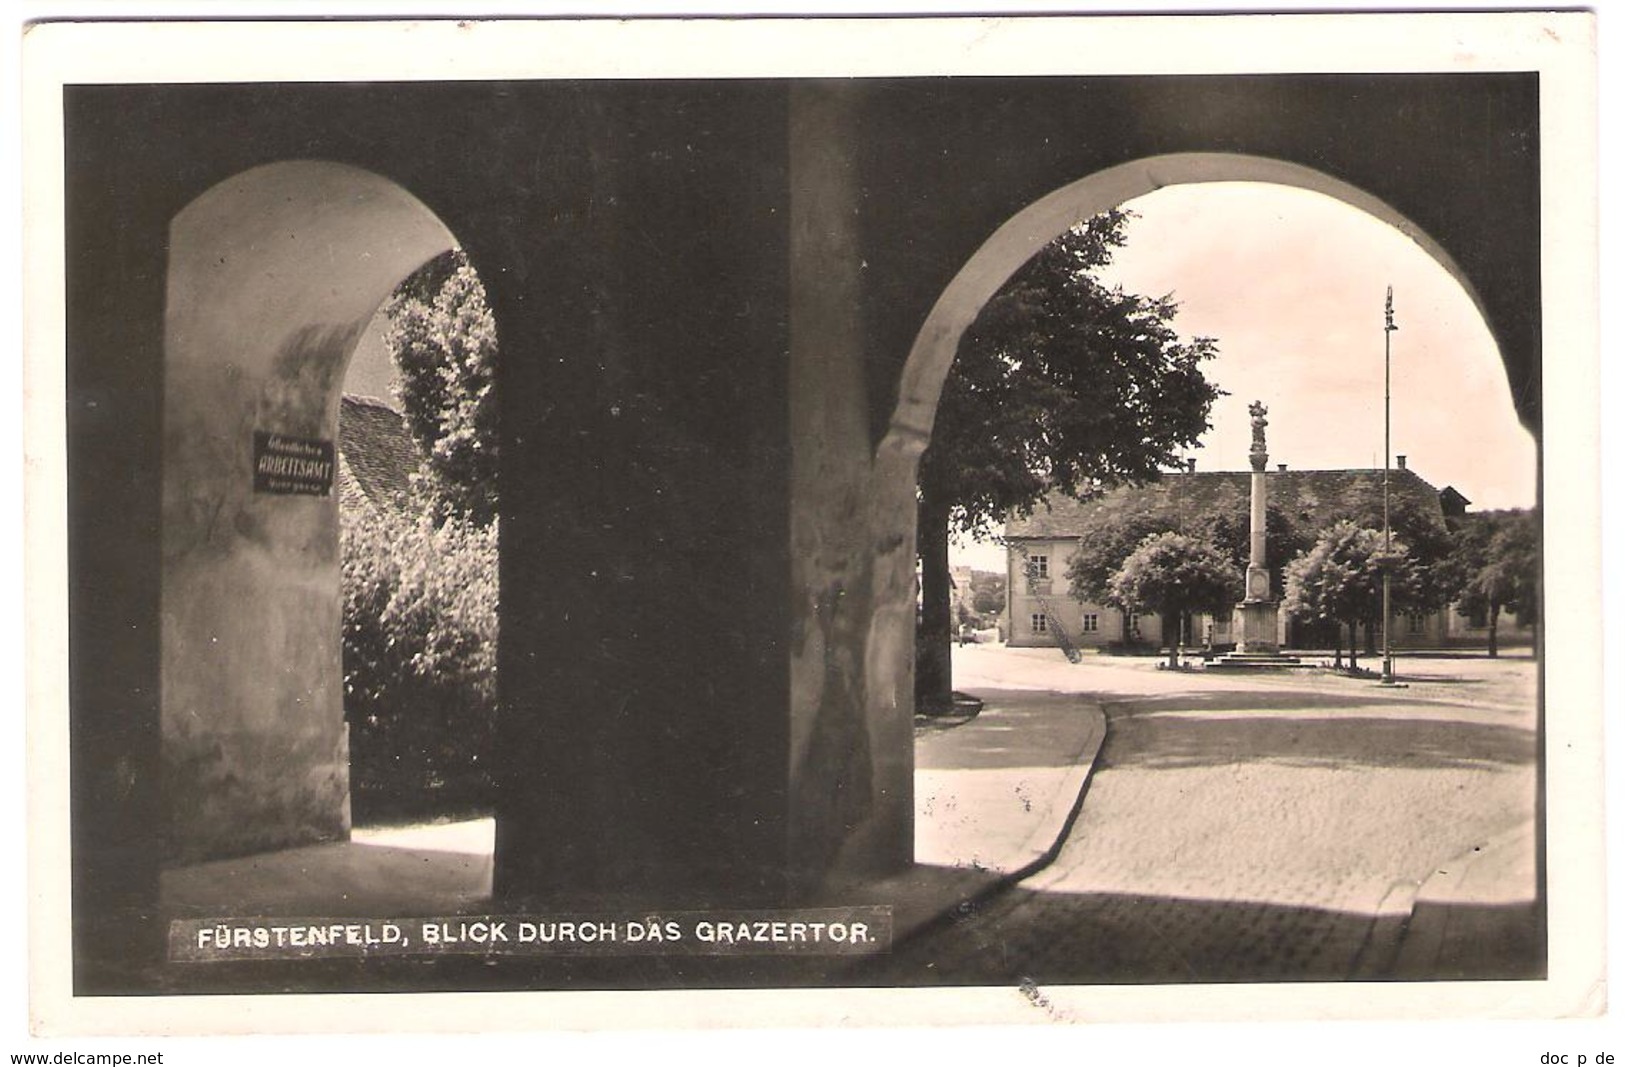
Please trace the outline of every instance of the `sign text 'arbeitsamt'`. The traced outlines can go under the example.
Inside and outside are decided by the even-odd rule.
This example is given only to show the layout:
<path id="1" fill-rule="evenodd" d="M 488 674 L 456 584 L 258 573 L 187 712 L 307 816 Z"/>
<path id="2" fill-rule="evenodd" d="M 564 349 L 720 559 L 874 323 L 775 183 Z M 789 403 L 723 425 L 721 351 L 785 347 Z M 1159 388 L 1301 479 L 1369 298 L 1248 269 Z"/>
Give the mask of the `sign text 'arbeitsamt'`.
<path id="1" fill-rule="evenodd" d="M 254 434 L 254 491 L 264 493 L 326 496 L 330 493 L 333 482 L 335 452 L 333 442 L 325 439 L 307 438 L 256 430 Z"/>

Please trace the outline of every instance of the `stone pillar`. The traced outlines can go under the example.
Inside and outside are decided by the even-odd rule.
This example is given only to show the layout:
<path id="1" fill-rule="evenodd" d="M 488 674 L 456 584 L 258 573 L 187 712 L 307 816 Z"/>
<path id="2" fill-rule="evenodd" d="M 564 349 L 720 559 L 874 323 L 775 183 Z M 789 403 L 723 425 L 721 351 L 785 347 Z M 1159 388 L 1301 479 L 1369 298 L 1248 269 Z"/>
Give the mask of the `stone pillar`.
<path id="1" fill-rule="evenodd" d="M 871 437 L 862 296 L 861 174 L 853 157 L 862 97 L 845 83 L 760 87 L 747 94 L 646 83 L 580 100 L 553 136 L 585 147 L 549 156 L 551 203 L 524 252 L 537 273 L 492 269 L 488 287 L 503 337 L 501 740 L 494 885 L 497 898 L 552 906 L 746 907 L 814 898 L 841 882 L 907 866 L 912 842 L 912 721 L 911 692 L 913 478 L 906 449 L 878 457 Z"/>
<path id="2" fill-rule="evenodd" d="M 860 158 L 863 93 L 843 81 L 797 84 L 790 92 L 790 276 L 791 578 L 794 632 L 789 647 L 789 868 L 791 892 L 802 897 L 845 882 L 904 869 L 912 859 L 913 773 L 912 672 L 908 670 L 914 638 L 914 472 L 923 437 L 876 447 L 871 437 L 862 290 L 865 267 Z"/>
<path id="3" fill-rule="evenodd" d="M 500 705 L 494 889 L 499 900 L 564 907 L 746 907 L 783 900 L 788 836 L 789 457 L 788 292 L 784 89 L 772 86 L 720 98 L 714 87 L 627 84 L 556 107 L 545 182 L 548 198 L 525 208 L 523 257 L 504 259 L 504 221 L 495 215 L 478 228 L 472 254 L 487 282 L 501 336 L 502 450 Z"/>
<path id="4" fill-rule="evenodd" d="M 1249 409 L 1252 415 L 1253 441 L 1249 455 L 1252 471 L 1251 481 L 1249 562 L 1246 572 L 1244 600 L 1237 606 L 1238 624 L 1238 652 L 1272 654 L 1279 651 L 1278 626 L 1278 605 L 1271 596 L 1270 583 L 1266 560 L 1267 485 L 1266 481 L 1267 453 L 1265 435 L 1267 409 L 1259 402 L 1254 402 Z"/>

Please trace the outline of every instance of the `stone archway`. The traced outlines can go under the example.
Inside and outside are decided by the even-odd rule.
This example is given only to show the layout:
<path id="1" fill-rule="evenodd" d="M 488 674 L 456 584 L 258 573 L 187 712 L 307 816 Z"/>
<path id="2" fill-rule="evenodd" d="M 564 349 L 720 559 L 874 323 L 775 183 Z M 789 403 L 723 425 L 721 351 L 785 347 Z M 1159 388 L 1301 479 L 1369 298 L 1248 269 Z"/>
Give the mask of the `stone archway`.
<path id="1" fill-rule="evenodd" d="M 1465 291 L 1482 318 L 1488 319 L 1483 299 L 1468 275 L 1438 242 L 1386 202 L 1349 183 L 1302 164 L 1260 156 L 1213 152 L 1194 152 L 1153 156 L 1103 169 L 1050 192 L 1014 214 L 981 243 L 940 294 L 915 337 L 900 375 L 896 406 L 875 452 L 872 498 L 890 502 L 873 513 L 881 528 L 872 534 L 879 542 L 904 537 L 911 546 L 917 543 L 914 491 L 920 457 L 929 445 L 939 397 L 965 331 L 1000 286 L 1047 243 L 1076 223 L 1167 185 L 1224 182 L 1251 182 L 1288 186 L 1324 194 L 1363 211 L 1398 230 L 1427 252 Z M 912 644 L 913 616 L 876 611 L 872 627 L 880 646 L 896 648 Z M 912 589 L 914 552 L 879 557 L 876 564 L 887 589 Z"/>
<path id="2" fill-rule="evenodd" d="M 455 244 L 450 232 L 429 208 L 390 180 L 353 166 L 294 160 L 257 167 L 217 184 L 185 207 L 171 222 L 164 335 L 160 703 L 168 859 L 181 862 L 341 838 L 349 829 L 347 744 L 343 712 L 337 500 L 330 490 L 340 391 L 347 363 L 364 328 L 386 296 L 412 270 Z"/>

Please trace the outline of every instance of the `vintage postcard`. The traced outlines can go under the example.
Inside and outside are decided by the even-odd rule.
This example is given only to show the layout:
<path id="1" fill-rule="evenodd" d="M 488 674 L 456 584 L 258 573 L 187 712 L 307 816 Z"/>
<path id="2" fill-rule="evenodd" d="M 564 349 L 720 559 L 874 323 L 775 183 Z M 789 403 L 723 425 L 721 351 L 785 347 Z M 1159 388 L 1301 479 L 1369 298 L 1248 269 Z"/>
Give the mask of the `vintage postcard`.
<path id="1" fill-rule="evenodd" d="M 1538 13 L 825 19 L 38 22 L 24 36 L 31 1022 L 42 1035 L 266 1033 L 1589 1016 L 1604 1011 L 1595 47 L 1592 15 Z"/>

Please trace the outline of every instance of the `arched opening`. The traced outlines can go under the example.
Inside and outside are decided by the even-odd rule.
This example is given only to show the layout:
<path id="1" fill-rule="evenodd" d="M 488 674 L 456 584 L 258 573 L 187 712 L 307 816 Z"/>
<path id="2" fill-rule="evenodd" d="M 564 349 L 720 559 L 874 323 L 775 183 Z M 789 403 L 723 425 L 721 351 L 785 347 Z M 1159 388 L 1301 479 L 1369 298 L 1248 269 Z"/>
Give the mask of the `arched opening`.
<path id="1" fill-rule="evenodd" d="M 350 830 L 349 774 L 340 646 L 339 525 L 335 487 L 338 412 L 346 366 L 368 322 L 401 279 L 457 243 L 431 210 L 393 182 L 364 170 L 326 162 L 293 161 L 253 168 L 215 186 L 181 211 L 171 223 L 165 321 L 160 695 L 168 863 L 188 862 L 344 838 Z"/>
<path id="2" fill-rule="evenodd" d="M 937 403 L 965 332 L 995 293 L 1035 253 L 1074 224 L 1167 186 L 1244 182 L 1303 190 L 1333 199 L 1370 216 L 1410 240 L 1458 286 L 1482 323 L 1485 307 L 1474 285 L 1448 253 L 1391 207 L 1353 187 L 1305 167 L 1257 157 L 1203 154 L 1154 158 L 1107 170 L 1064 187 L 1017 213 L 980 246 L 940 296 L 914 342 L 903 376 L 896 410 L 881 449 L 881 459 L 891 458 L 896 478 L 912 477 L 913 461 L 929 442 L 937 415 Z M 1381 386 L 1380 286 L 1371 305 L 1372 341 Z M 1039 607 L 1024 605 L 1021 616 L 1036 632 L 1049 620 Z M 1083 616 L 1083 627 L 1099 632 L 1105 616 Z M 1381 445 L 1381 410 L 1376 411 L 1377 443 Z M 1043 644 L 1052 639 L 1038 633 L 1029 644 Z M 930 791 L 921 784 L 916 795 L 929 799 Z M 940 855 L 931 849 L 922 849 L 923 856 Z M 1365 466 L 1363 450 L 1356 465 Z M 1251 396 L 1235 398 L 1243 405 Z M 1123 619 L 1125 632 L 1132 621 Z M 1138 291 L 1160 293 L 1167 289 Z"/>
<path id="3" fill-rule="evenodd" d="M 445 823 L 444 838 L 463 840 L 486 856 L 491 852 L 498 640 L 498 399 L 495 381 L 498 342 L 485 288 L 468 254 L 458 247 L 435 257 L 407 277 L 381 305 L 357 345 L 345 377 L 338 426 L 345 713 L 349 728 L 352 819 L 358 841 L 388 843 L 402 826 Z"/>

